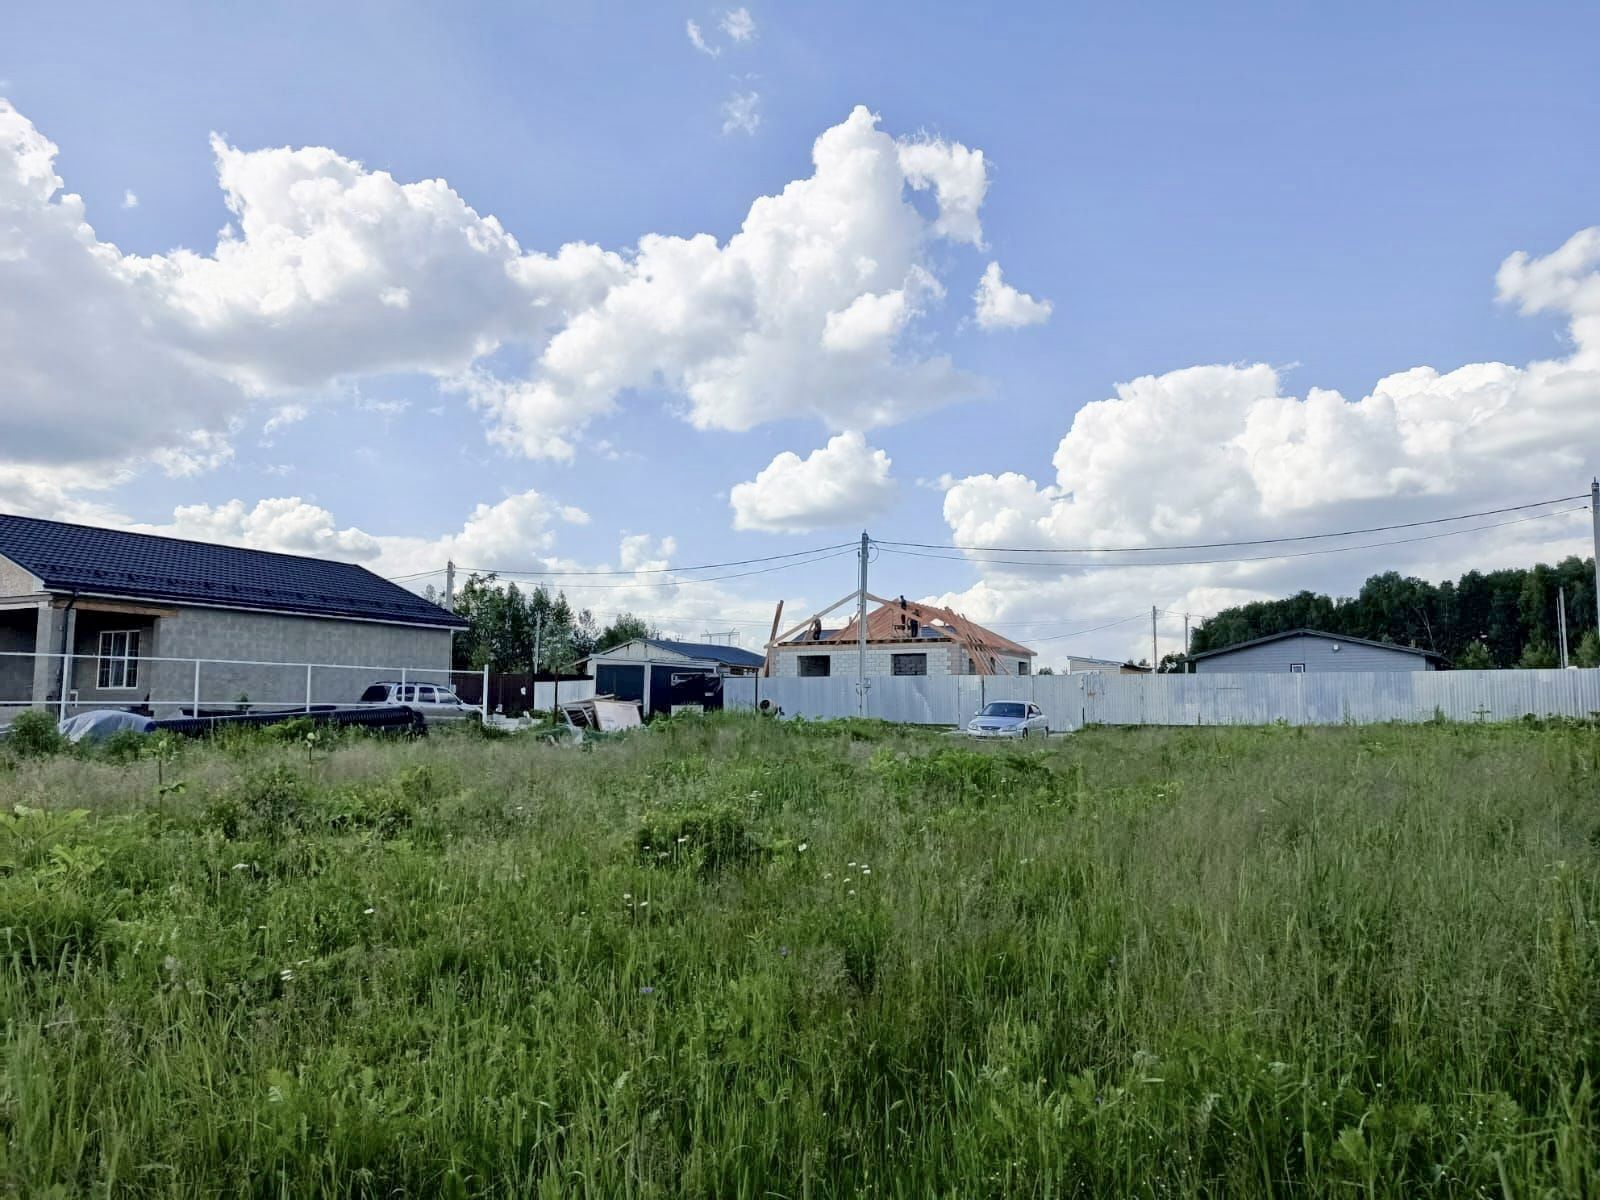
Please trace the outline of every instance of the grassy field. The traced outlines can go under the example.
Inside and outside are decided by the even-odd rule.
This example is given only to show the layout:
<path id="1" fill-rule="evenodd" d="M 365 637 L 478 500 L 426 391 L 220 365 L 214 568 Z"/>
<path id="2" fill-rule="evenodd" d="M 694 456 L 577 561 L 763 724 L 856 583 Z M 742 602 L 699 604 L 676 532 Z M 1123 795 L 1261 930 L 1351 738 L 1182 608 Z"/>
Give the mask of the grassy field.
<path id="1" fill-rule="evenodd" d="M 1592 728 L 1480 727 L 1089 731 L 1038 749 L 973 748 L 934 733 L 846 724 L 784 726 L 733 718 L 673 722 L 585 751 L 469 736 L 275 745 L 266 741 L 15 761 L 0 767 L 0 1195 L 1043 1197 L 1134 1195 L 1589 1196 L 1600 1194 L 1595 1077 L 1600 1061 L 1600 733 Z"/>

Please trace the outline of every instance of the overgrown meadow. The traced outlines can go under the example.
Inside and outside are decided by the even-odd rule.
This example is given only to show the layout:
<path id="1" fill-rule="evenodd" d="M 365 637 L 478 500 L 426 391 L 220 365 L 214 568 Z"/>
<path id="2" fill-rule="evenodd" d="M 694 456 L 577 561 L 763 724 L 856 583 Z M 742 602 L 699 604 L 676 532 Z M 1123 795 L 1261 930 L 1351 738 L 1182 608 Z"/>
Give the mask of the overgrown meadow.
<path id="1" fill-rule="evenodd" d="M 0 765 L 0 1193 L 21 1196 L 518 1196 L 895 1197 L 1596 1195 L 1600 988 L 1600 731 L 1579 726 L 1089 731 L 1036 748 L 974 747 L 937 733 L 858 723 L 785 724 L 732 716 L 673 721 L 583 750 L 463 732 L 414 742 L 251 736 L 213 744 L 121 741 L 96 754 L 41 754 Z"/>

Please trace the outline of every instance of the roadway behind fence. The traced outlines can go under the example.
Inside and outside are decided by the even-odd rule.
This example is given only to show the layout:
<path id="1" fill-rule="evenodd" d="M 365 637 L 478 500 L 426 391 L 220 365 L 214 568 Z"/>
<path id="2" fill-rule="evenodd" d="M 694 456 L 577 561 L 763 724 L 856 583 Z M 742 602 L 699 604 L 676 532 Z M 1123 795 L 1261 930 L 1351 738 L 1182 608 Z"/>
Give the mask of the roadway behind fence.
<path id="1" fill-rule="evenodd" d="M 1327 725 L 1429 720 L 1490 721 L 1518 719 L 1526 715 L 1584 717 L 1600 713 L 1600 669 L 1352 673 L 1130 675 L 1090 672 L 1067 675 L 1010 676 L 874 677 L 868 690 L 867 716 L 902 723 L 953 726 L 966 722 L 990 700 L 1023 700 L 1039 703 L 1054 730 L 1071 730 L 1087 725 L 1239 725 L 1258 724 Z M 856 681 L 848 677 L 802 678 L 730 678 L 725 685 L 726 708 L 752 708 L 765 699 L 790 716 L 824 719 L 858 715 Z"/>

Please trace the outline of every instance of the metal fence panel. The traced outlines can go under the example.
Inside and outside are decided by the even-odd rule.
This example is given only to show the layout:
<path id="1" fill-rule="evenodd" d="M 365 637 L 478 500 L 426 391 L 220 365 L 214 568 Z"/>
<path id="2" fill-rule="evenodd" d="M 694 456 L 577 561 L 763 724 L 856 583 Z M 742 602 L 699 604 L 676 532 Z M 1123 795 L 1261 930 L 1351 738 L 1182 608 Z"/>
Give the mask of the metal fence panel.
<path id="1" fill-rule="evenodd" d="M 1600 713 L 1600 669 L 1577 670 L 1255 674 L 1130 675 L 1097 672 L 1043 676 L 880 677 L 873 680 L 868 702 L 868 714 L 901 723 L 962 725 L 989 700 L 1031 700 L 1044 709 L 1053 730 L 1071 730 L 1086 725 L 1362 724 L 1442 718 L 1460 721 L 1503 721 L 1530 715 L 1585 717 Z M 751 707 L 758 692 L 781 706 L 786 713 L 821 719 L 856 715 L 855 681 L 847 676 L 820 679 L 729 680 L 728 707 Z"/>

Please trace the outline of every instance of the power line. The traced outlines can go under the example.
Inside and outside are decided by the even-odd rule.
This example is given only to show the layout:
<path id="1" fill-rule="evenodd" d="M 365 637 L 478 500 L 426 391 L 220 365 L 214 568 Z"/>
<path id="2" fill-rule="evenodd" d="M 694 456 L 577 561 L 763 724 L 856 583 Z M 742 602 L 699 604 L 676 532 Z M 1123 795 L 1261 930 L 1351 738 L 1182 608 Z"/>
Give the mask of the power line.
<path id="1" fill-rule="evenodd" d="M 1144 612 L 1139 612 L 1127 617 L 1071 633 L 1035 639 L 1040 642 L 1066 640 L 1091 633 L 1098 632 L 1138 620 L 1143 620 L 1148 614 Z"/>
<path id="2" fill-rule="evenodd" d="M 623 583 L 567 583 L 559 585 L 561 591 L 624 590 L 671 588 L 722 581 L 772 573 L 800 566 L 810 565 L 857 553 L 855 546 L 851 545 L 841 550 L 811 558 L 752 570 L 720 575 L 683 579 L 668 579 Z"/>
<path id="3" fill-rule="evenodd" d="M 803 558 L 841 549 L 855 550 L 856 542 L 848 542 L 782 554 L 694 565 L 653 568 L 623 569 L 536 570 L 492 569 L 466 567 L 458 568 L 472 574 L 493 574 L 499 576 L 532 577 L 553 577 L 634 576 L 646 574 L 669 574 L 745 566 L 754 564 Z"/>
<path id="4" fill-rule="evenodd" d="M 1121 554 L 1184 550 L 1220 549 L 1319 540 L 1414 528 L 1521 511 L 1589 497 L 1584 493 L 1524 504 L 1425 520 L 1338 531 L 1257 539 L 1206 543 L 1162 544 L 1139 546 L 1056 548 L 987 546 L 886 541 L 877 541 L 878 545 L 929 550 L 952 550 L 999 553 L 1052 554 L 1080 553 L 1087 554 Z"/>
<path id="5" fill-rule="evenodd" d="M 1048 568 L 1062 570 L 1093 570 L 1229 564 L 1283 560 L 1364 550 L 1428 541 L 1542 520 L 1588 510 L 1588 504 L 1532 516 L 1412 537 L 1323 549 L 1250 556 L 1185 560 L 1166 560 L 1127 563 L 1063 562 L 940 554 L 909 550 L 885 549 L 885 553 L 950 561 Z M 1407 528 L 1436 522 L 1420 522 L 1390 528 Z M 1335 535 L 1307 535 L 1318 537 Z"/>

